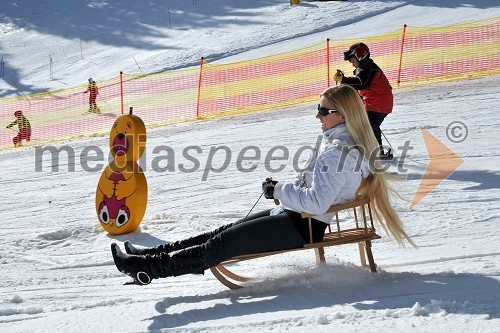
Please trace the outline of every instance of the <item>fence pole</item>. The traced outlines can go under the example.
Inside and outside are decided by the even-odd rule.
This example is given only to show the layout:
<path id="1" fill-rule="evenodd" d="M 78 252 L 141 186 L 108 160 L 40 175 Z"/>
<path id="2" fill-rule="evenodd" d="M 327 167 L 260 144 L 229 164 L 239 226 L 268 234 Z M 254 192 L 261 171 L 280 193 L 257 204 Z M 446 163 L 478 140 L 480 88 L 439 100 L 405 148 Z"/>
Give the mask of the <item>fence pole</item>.
<path id="1" fill-rule="evenodd" d="M 121 105 L 121 113 L 123 116 L 124 112 L 124 102 L 123 85 L 123 74 L 121 70 L 120 72 L 120 87 Z"/>
<path id="2" fill-rule="evenodd" d="M 406 29 L 407 25 L 405 23 L 404 25 L 401 44 L 400 58 L 398 72 L 397 79 L 397 83 L 398 87 L 400 86 L 401 78 L 401 73 L 403 56 L 404 46 L 406 33 Z"/>
<path id="3" fill-rule="evenodd" d="M 331 84 L 330 77 L 330 40 L 331 39 L 327 38 L 326 43 L 326 48 L 327 70 L 327 88 L 330 87 L 330 82 Z"/>
<path id="4" fill-rule="evenodd" d="M 200 64 L 199 80 L 198 84 L 198 88 L 197 105 L 196 117 L 198 120 L 200 109 L 200 105 L 201 91 L 202 77 L 203 65 L 204 61 L 204 57 L 201 57 Z"/>
<path id="5" fill-rule="evenodd" d="M 49 55 L 50 74 L 50 78 L 52 81 L 53 77 L 53 70 L 52 63 L 52 59 L 51 55 Z"/>

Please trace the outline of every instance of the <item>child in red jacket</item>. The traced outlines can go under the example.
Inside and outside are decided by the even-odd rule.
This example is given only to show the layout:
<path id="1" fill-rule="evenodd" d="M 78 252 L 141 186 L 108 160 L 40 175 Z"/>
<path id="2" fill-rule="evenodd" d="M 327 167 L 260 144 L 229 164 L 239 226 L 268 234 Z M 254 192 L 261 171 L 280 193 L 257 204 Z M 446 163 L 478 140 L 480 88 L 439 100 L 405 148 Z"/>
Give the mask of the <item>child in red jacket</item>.
<path id="1" fill-rule="evenodd" d="M 344 54 L 344 60 L 349 61 L 355 69 L 352 77 L 345 77 L 339 69 L 334 76 L 334 80 L 343 84 L 348 84 L 357 90 L 361 97 L 367 113 L 371 127 L 380 146 L 380 156 L 383 158 L 391 158 L 392 156 L 390 149 L 387 153 L 383 151 L 380 126 L 387 115 L 392 112 L 393 104 L 393 99 L 392 88 L 383 72 L 378 65 L 376 65 L 370 57 L 369 47 L 363 43 L 355 43 Z"/>

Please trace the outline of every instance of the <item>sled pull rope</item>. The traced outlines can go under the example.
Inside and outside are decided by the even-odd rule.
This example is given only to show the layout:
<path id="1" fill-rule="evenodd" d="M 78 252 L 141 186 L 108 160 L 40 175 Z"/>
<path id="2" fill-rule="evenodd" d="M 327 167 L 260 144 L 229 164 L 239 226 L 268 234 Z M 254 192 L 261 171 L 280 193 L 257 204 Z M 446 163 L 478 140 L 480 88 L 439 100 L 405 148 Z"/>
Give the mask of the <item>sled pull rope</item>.
<path id="1" fill-rule="evenodd" d="M 264 193 L 262 192 L 261 194 L 250 210 L 247 214 L 243 220 L 243 221 L 246 220 L 246 219 L 249 215 L 256 205 L 260 200 Z"/>

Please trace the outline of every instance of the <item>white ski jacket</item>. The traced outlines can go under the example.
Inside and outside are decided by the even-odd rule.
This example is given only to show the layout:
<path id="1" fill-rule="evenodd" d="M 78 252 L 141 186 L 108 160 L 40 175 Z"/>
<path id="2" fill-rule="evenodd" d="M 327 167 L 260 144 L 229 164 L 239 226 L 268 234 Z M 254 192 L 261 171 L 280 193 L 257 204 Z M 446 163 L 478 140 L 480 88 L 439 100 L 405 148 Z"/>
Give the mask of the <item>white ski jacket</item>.
<path id="1" fill-rule="evenodd" d="M 315 214 L 313 218 L 329 224 L 334 216 L 334 213 L 324 214 L 331 205 L 349 202 L 355 198 L 362 179 L 367 177 L 371 174 L 368 162 L 354 147 L 354 143 L 345 124 L 339 124 L 330 131 L 325 132 L 320 146 L 315 148 L 305 165 L 304 169 L 298 173 L 294 183 L 276 183 L 273 194 L 274 198 L 280 200 L 284 207 L 300 213 L 304 212 Z"/>

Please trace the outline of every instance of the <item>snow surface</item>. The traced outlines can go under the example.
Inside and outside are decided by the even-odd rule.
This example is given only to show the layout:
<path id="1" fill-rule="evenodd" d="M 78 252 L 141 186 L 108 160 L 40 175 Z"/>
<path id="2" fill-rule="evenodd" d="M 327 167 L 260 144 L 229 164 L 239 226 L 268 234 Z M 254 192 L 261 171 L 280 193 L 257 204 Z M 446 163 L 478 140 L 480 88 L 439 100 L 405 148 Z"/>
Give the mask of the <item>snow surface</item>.
<path id="1" fill-rule="evenodd" d="M 232 291 L 220 284 L 209 271 L 203 276 L 190 275 L 158 280 L 145 287 L 121 285 L 127 278 L 115 269 L 108 245 L 128 239 L 137 244 L 149 246 L 205 232 L 244 216 L 260 195 L 260 182 L 269 175 L 280 181 L 291 180 L 295 172 L 290 165 L 280 172 L 270 173 L 264 159 L 272 147 L 283 144 L 290 151 L 289 165 L 298 148 L 314 144 L 321 128 L 314 116 L 314 104 L 173 126 L 148 131 L 147 157 L 144 162 L 149 188 L 148 210 L 139 230 L 129 235 L 110 236 L 99 226 L 94 209 L 94 193 L 105 162 L 89 162 L 90 166 L 102 166 L 95 172 L 84 171 L 79 155 L 85 147 L 94 145 L 108 153 L 107 137 L 63 142 L 56 147 L 68 146 L 76 152 L 74 161 L 62 154 L 59 163 L 54 163 L 44 154 L 41 171 L 35 171 L 35 147 L 0 151 L 0 210 L 3 228 L 0 234 L 0 332 L 202 332 L 206 331 L 369 332 L 500 332 L 500 168 L 498 107 L 500 78 L 497 76 L 400 91 L 395 93 L 395 112 L 384 121 L 383 131 L 395 149 L 409 140 L 414 147 L 405 163 L 404 181 L 396 185 L 403 199 L 395 199 L 395 206 L 419 248 L 400 248 L 386 236 L 372 244 L 379 271 L 376 275 L 360 268 L 356 245 L 326 248 L 327 265 L 316 266 L 312 250 L 249 261 L 234 267 L 235 272 L 260 278 L 245 289 Z M 336 37 L 370 36 L 399 29 L 403 23 L 415 25 L 447 25 L 500 15 L 497 1 L 381 1 L 305 2 L 291 8 L 286 1 L 181 1 L 115 2 L 70 0 L 66 1 L 3 1 L 0 16 L 0 47 L 6 63 L 5 80 L 0 83 L 0 97 L 16 94 L 15 82 L 26 94 L 80 84 L 92 75 L 97 81 L 116 75 L 119 71 L 138 72 L 136 61 L 144 72 L 194 65 L 202 55 L 213 61 L 228 62 L 281 52 Z M 420 128 L 424 127 L 463 159 L 464 163 L 411 211 L 408 207 L 429 162 Z M 228 145 L 233 155 L 226 171 L 209 173 L 207 181 L 201 181 L 211 147 Z M 236 156 L 248 145 L 256 145 L 263 153 L 253 172 L 238 172 Z M 154 147 L 169 146 L 175 150 L 175 172 L 154 170 Z M 182 156 L 182 149 L 191 145 L 201 146 L 200 167 L 196 172 L 182 173 L 178 164 L 193 165 Z M 459 144 L 449 141 L 446 134 L 449 123 L 461 121 L 468 127 L 468 138 Z M 55 59 L 55 80 L 48 80 L 48 54 Z M 268 200 L 260 200 L 255 211 L 273 206 Z M 221 166 L 221 156 L 215 156 L 214 167 Z"/>

